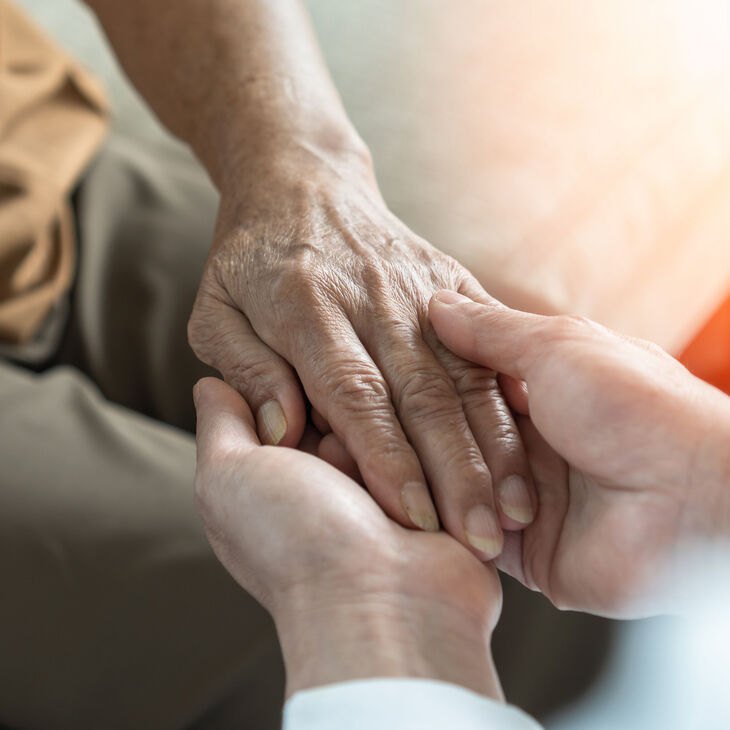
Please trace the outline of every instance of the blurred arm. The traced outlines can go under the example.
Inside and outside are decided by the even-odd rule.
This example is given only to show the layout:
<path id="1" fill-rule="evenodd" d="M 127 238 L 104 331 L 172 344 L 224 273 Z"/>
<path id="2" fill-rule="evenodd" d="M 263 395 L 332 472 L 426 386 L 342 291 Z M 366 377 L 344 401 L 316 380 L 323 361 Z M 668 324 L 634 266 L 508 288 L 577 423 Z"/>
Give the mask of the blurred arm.
<path id="1" fill-rule="evenodd" d="M 142 0 L 89 0 L 128 75 L 165 125 L 191 145 L 219 188 L 257 154 L 295 140 L 316 150 L 353 152 L 367 156 L 365 148 L 348 120 L 322 59 L 307 15 L 300 0 Z"/>

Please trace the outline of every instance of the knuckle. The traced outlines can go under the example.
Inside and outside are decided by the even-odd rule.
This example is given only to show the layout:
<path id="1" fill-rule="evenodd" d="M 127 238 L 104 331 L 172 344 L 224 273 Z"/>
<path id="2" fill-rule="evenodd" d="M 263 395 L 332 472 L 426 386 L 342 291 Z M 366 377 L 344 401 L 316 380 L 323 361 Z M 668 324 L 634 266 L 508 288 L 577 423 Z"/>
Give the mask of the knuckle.
<path id="1" fill-rule="evenodd" d="M 429 370 L 415 370 L 405 380 L 397 396 L 397 409 L 409 412 L 413 417 L 425 420 L 435 417 L 447 415 L 455 410 L 459 404 L 459 400 L 454 383 L 444 372 Z"/>
<path id="2" fill-rule="evenodd" d="M 487 394 L 499 391 L 496 372 L 476 365 L 465 363 L 449 368 L 449 373 L 462 400 L 469 402 L 477 399 L 482 400 Z"/>
<path id="3" fill-rule="evenodd" d="M 389 390 L 380 373 L 375 369 L 362 366 L 355 368 L 346 363 L 330 369 L 326 383 L 329 401 L 335 408 L 339 407 L 351 412 L 355 410 L 367 413 L 380 410 L 391 400 Z"/>
<path id="4" fill-rule="evenodd" d="M 316 262 L 310 244 L 300 243 L 292 250 L 288 251 L 286 259 L 277 266 L 272 278 L 271 289 L 272 298 L 276 301 L 285 301 L 292 298 L 296 300 L 298 305 L 302 304 L 303 300 L 314 299 L 322 290 L 325 277 L 321 267 Z"/>
<path id="5" fill-rule="evenodd" d="M 368 475 L 374 472 L 391 472 L 406 474 L 413 471 L 415 456 L 405 439 L 394 439 L 389 436 L 390 431 L 374 427 L 373 432 L 374 439 L 368 439 L 368 449 L 358 461 L 358 466 L 363 475 Z"/>
<path id="6" fill-rule="evenodd" d="M 231 381 L 240 389 L 250 394 L 259 384 L 269 381 L 275 373 L 275 367 L 269 358 L 261 356 L 257 357 L 252 354 L 246 360 L 224 361 L 220 363 L 220 369 L 226 379 Z"/>
<path id="7" fill-rule="evenodd" d="M 187 334 L 188 342 L 195 355 L 202 361 L 210 365 L 214 365 L 214 357 L 215 349 L 211 345 L 214 338 L 213 329 L 210 317 L 203 313 L 200 306 L 197 303 L 187 323 Z"/>
<path id="8" fill-rule="evenodd" d="M 521 438 L 513 421 L 507 417 L 499 417 L 495 419 L 487 430 L 487 436 L 492 445 L 488 453 L 494 458 L 503 461 L 507 460 L 514 461 L 522 461 L 526 458 Z"/>
<path id="9" fill-rule="evenodd" d="M 215 366 L 215 358 L 218 352 L 216 341 L 219 335 L 222 311 L 231 305 L 226 303 L 226 297 L 224 293 L 211 279 L 210 273 L 206 272 L 201 283 L 200 288 L 187 324 L 187 334 L 188 342 L 196 356 L 207 364 Z"/>

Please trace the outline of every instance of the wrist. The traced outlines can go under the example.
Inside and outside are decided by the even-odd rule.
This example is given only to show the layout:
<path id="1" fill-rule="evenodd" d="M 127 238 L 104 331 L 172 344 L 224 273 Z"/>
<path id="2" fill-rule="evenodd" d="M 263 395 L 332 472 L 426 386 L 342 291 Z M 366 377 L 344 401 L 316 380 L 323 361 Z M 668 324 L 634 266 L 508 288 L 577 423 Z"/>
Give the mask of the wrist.
<path id="1" fill-rule="evenodd" d="M 317 98 L 314 92 L 304 93 L 285 77 L 256 76 L 243 83 L 244 92 L 237 94 L 237 100 L 231 102 L 228 112 L 215 129 L 206 129 L 193 146 L 220 191 L 239 189 L 243 180 L 257 182 L 274 174 L 296 175 L 311 167 L 323 165 L 336 169 L 347 169 L 348 174 L 356 173 L 374 180 L 372 160 L 367 146 L 353 127 L 339 101 L 328 96 Z"/>
<path id="2" fill-rule="evenodd" d="M 332 592 L 318 590 L 309 597 L 288 598 L 285 609 L 276 612 L 275 616 L 287 672 L 287 696 L 308 688 L 358 679 L 381 677 L 410 677 L 434 679 L 458 685 L 495 699 L 503 699 L 490 651 L 491 626 L 487 625 L 488 618 L 457 609 L 452 605 L 380 592 L 370 595 L 353 595 L 347 599 L 332 596 Z"/>

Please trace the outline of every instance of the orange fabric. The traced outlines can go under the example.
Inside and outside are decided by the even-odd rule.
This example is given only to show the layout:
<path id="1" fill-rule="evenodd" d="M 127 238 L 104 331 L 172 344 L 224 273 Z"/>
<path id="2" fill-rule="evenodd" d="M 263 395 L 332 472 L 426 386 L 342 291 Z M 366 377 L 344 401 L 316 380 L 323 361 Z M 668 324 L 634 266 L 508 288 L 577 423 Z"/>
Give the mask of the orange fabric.
<path id="1" fill-rule="evenodd" d="M 724 391 L 730 395 L 730 295 L 716 312 L 681 355 L 680 359 L 683 363 L 692 373 Z"/>
<path id="2" fill-rule="evenodd" d="M 108 124 L 108 108 L 104 92 L 92 76 L 77 64 L 8 0 L 0 0 L 0 339 L 18 344 L 30 340 L 54 305 L 71 284 L 75 263 L 75 238 L 69 200 L 70 192 L 104 137 Z"/>

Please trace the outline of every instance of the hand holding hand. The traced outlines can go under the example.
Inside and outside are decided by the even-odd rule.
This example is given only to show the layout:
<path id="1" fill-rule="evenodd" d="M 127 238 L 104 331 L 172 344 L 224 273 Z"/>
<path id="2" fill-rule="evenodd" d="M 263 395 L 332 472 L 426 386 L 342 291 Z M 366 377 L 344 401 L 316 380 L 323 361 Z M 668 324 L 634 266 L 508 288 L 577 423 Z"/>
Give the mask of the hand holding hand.
<path id="1" fill-rule="evenodd" d="M 688 373 L 684 367 L 655 345 L 619 335 L 589 321 L 573 317 L 544 317 L 511 310 L 492 300 L 482 305 L 451 292 L 439 292 L 430 303 L 430 318 L 441 341 L 459 356 L 507 374 L 504 387 L 514 408 L 523 413 L 518 422 L 535 480 L 539 505 L 536 520 L 521 533 L 510 533 L 498 566 L 530 587 L 543 591 L 557 606 L 623 617 L 666 609 L 654 591 L 657 580 L 672 572 L 678 546 L 697 538 L 712 539 L 730 530 L 730 399 Z"/>
<path id="2" fill-rule="evenodd" d="M 489 639 L 500 612 L 501 592 L 496 572 L 443 532 L 434 534 L 405 529 L 388 518 L 363 488 L 333 467 L 312 455 L 287 448 L 259 445 L 252 415 L 240 395 L 222 381 L 204 378 L 196 387 L 198 422 L 197 504 L 215 553 L 237 581 L 269 610 L 277 625 L 287 668 L 287 692 L 348 679 L 383 676 L 429 677 L 459 684 L 491 697 L 502 697 L 489 652 Z M 308 432 L 302 446 L 316 450 L 318 437 Z"/>
<path id="3" fill-rule="evenodd" d="M 533 498 L 529 472 L 520 438 L 493 372 L 450 353 L 434 335 L 427 318 L 428 299 L 440 287 L 483 295 L 480 285 L 457 263 L 415 235 L 384 206 L 368 161 L 360 153 L 329 160 L 303 149 L 278 146 L 273 154 L 247 160 L 245 174 L 230 181 L 230 193 L 224 188 L 215 241 L 189 325 L 189 341 L 200 358 L 213 366 L 243 395 L 255 413 L 259 435 L 264 443 L 296 446 L 304 430 L 306 411 L 302 388 L 316 410 L 317 422 L 327 424 L 353 458 L 368 490 L 391 518 L 406 526 L 437 531 L 440 520 L 446 530 L 484 560 L 502 551 L 502 528 L 518 530 L 531 520 Z"/>

